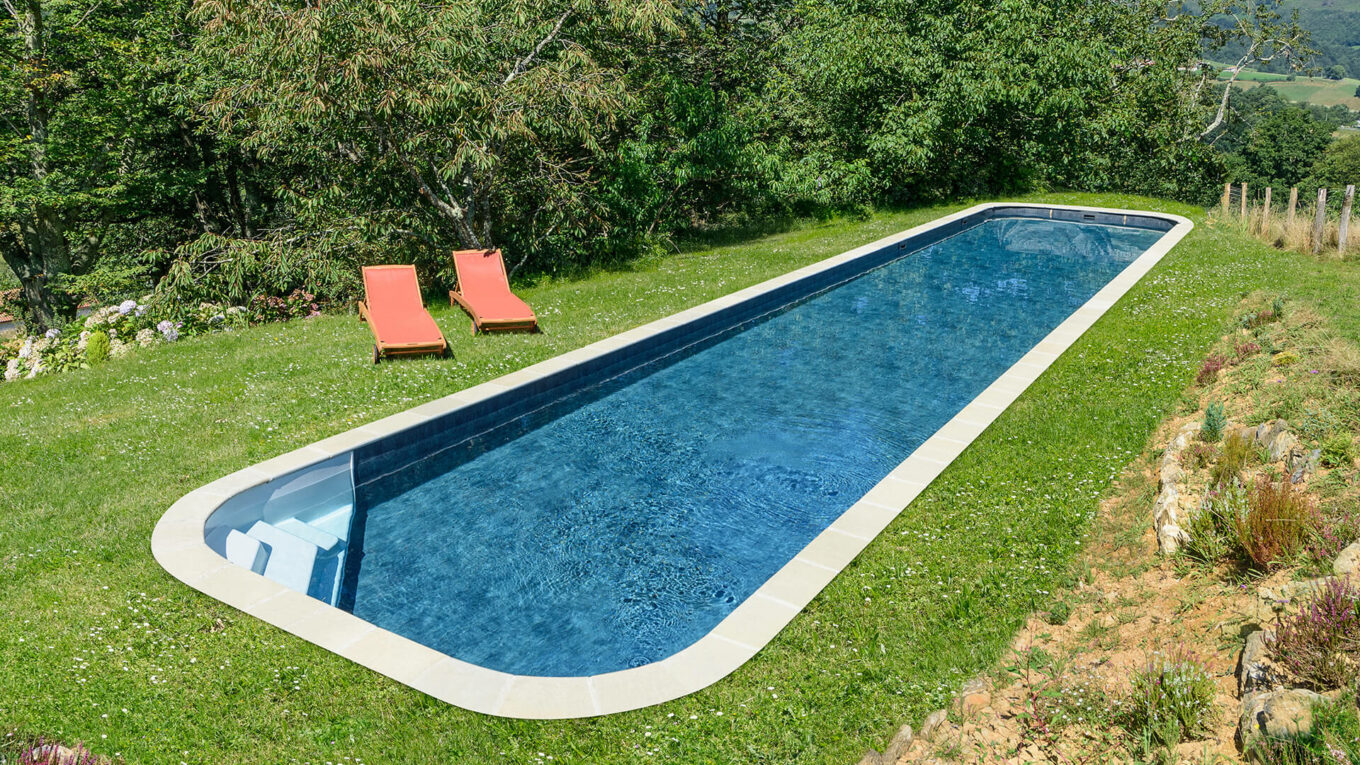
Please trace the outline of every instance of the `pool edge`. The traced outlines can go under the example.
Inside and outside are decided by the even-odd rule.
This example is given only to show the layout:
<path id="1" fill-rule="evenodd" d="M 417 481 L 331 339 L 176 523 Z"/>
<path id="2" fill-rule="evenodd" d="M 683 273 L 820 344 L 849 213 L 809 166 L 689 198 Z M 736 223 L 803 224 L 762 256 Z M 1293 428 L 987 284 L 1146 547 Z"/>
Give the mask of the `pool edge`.
<path id="1" fill-rule="evenodd" d="M 475 712 L 522 719 L 559 719 L 598 716 L 651 706 L 699 691 L 740 668 L 768 643 L 1056 360 L 1195 227 L 1188 218 L 1168 213 L 1067 205 L 994 202 L 977 205 L 864 245 L 481 384 L 330 437 L 231 474 L 186 494 L 161 517 L 151 535 L 152 556 L 168 573 L 194 589 L 435 698 Z M 222 503 L 244 490 L 515 388 L 527 385 L 586 360 L 605 354 L 901 242 L 998 208 L 1055 210 L 1161 219 L 1174 226 L 1022 357 L 846 511 L 706 635 L 673 656 L 641 667 L 585 677 L 543 677 L 512 675 L 460 661 L 230 563 L 207 546 L 203 533 L 207 519 Z"/>

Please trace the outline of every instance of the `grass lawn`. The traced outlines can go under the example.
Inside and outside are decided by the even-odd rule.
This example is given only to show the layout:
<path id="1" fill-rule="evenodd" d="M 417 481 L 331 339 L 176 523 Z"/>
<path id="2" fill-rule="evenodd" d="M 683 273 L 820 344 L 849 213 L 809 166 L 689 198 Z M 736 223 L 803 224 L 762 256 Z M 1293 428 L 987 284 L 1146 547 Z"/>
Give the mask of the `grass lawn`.
<path id="1" fill-rule="evenodd" d="M 463 314 L 441 307 L 434 312 L 452 342 L 455 360 L 417 359 L 371 365 L 369 331 L 351 316 L 333 316 L 187 340 L 86 371 L 0 386 L 0 738 L 45 734 L 139 763 L 426 762 L 667 762 L 848 763 L 943 702 L 960 682 L 994 662 L 1025 615 L 1060 589 L 1110 479 L 1141 449 L 1155 424 L 1178 404 L 1203 352 L 1229 327 L 1241 295 L 1260 288 L 1310 300 L 1332 316 L 1339 331 L 1360 340 L 1360 266 L 1275 251 L 1229 228 L 1209 228 L 1199 210 L 1155 200 L 1103 195 L 1046 194 L 1030 200 L 1163 210 L 1191 216 L 1200 226 L 1049 370 L 776 639 L 735 674 L 701 692 L 661 706 L 598 719 L 543 723 L 497 719 L 447 706 L 197 593 L 163 573 L 148 551 L 151 528 L 167 507 L 190 489 L 259 460 L 463 388 L 966 206 L 961 204 L 795 227 L 763 238 L 685 251 L 577 281 L 545 281 L 521 290 L 542 318 L 546 334 L 471 337 Z"/>

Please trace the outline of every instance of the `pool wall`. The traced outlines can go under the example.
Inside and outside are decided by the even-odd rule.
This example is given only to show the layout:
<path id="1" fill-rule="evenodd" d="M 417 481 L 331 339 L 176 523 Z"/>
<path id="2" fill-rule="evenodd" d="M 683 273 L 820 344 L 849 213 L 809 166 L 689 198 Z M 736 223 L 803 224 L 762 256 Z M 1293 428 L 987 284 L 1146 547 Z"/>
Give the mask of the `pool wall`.
<path id="1" fill-rule="evenodd" d="M 465 709 L 507 717 L 541 719 L 588 717 L 650 706 L 700 690 L 739 668 L 771 640 L 1056 359 L 1194 227 L 1187 218 L 1160 213 L 1048 205 L 1000 204 L 980 205 L 894 235 L 474 387 L 323 440 L 224 477 L 185 495 L 162 516 L 152 535 L 152 554 L 169 573 L 197 590 L 413 688 Z M 301 470 L 352 454 L 356 476 L 379 476 L 411 460 L 531 411 L 584 383 L 602 379 L 857 276 L 867 270 L 994 218 L 1039 218 L 1156 229 L 1167 233 L 1071 315 L 917 449 L 703 638 L 668 658 L 636 668 L 586 677 L 539 677 L 507 674 L 454 659 L 226 560 L 207 539 L 215 511 L 240 505 L 239 494 L 260 494 L 267 485 L 283 483 Z"/>

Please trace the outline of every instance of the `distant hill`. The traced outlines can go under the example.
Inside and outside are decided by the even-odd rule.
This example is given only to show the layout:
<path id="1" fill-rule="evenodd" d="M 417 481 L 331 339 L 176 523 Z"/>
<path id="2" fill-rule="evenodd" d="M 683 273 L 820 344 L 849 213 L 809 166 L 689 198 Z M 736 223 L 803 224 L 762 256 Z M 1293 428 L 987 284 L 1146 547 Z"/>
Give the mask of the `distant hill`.
<path id="1" fill-rule="evenodd" d="M 1294 9 L 1299 11 L 1301 25 L 1311 33 L 1315 47 L 1319 49 L 1319 55 L 1313 60 L 1312 65 L 1321 68 L 1339 64 L 1345 67 L 1349 76 L 1360 77 L 1360 0 L 1289 0 L 1283 6 L 1285 14 Z M 1268 71 L 1284 71 L 1285 67 L 1277 65 L 1263 67 Z"/>

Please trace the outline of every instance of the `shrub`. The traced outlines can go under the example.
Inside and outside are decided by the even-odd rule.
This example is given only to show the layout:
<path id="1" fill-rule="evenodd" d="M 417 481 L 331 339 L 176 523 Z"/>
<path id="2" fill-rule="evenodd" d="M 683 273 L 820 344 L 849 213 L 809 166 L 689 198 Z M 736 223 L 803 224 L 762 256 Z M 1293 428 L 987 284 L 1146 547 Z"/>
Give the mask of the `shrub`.
<path id="1" fill-rule="evenodd" d="M 33 742 L 25 744 L 19 747 L 15 765 L 103 765 L 109 761 L 105 758 L 96 756 L 81 744 L 71 748 L 40 738 Z M 6 762 L 0 752 L 0 763 Z"/>
<path id="2" fill-rule="evenodd" d="M 1352 465 L 1356 457 L 1356 448 L 1353 440 L 1348 434 L 1337 433 L 1324 440 L 1320 448 L 1321 453 L 1320 460 L 1322 465 L 1330 468 L 1347 467 Z"/>
<path id="3" fill-rule="evenodd" d="M 111 348 L 110 339 L 107 333 L 102 331 L 96 331 L 90 333 L 87 339 L 86 350 L 86 360 L 91 365 L 95 365 L 105 362 L 109 357 Z"/>
<path id="4" fill-rule="evenodd" d="M 1194 442 L 1187 448 L 1182 457 L 1184 463 L 1198 469 L 1206 468 L 1218 454 L 1218 449 L 1214 445 L 1203 442 Z"/>
<path id="5" fill-rule="evenodd" d="M 1257 311 L 1251 312 L 1243 316 L 1239 321 L 1239 325 L 1246 329 L 1254 329 L 1276 321 L 1279 317 L 1279 313 L 1272 309 L 1263 309 Z"/>
<path id="6" fill-rule="evenodd" d="M 1293 365 L 1299 360 L 1296 353 L 1289 351 L 1284 351 L 1275 355 L 1271 362 L 1273 366 L 1280 367 L 1285 367 Z"/>
<path id="7" fill-rule="evenodd" d="M 1321 521 L 1310 535 L 1307 544 L 1308 556 L 1322 569 L 1330 570 L 1333 562 L 1340 552 L 1360 537 L 1360 514 L 1353 503 L 1344 503 L 1332 507 L 1322 515 Z M 1329 474 L 1328 478 L 1338 474 L 1334 472 Z"/>
<path id="8" fill-rule="evenodd" d="M 1176 653 L 1171 655 L 1155 654 L 1148 664 L 1134 673 L 1126 713 L 1126 728 L 1136 736 L 1149 737 L 1162 746 L 1172 747 L 1185 738 L 1206 730 L 1210 721 L 1215 693 L 1212 677 L 1202 662 L 1189 653 Z"/>
<path id="9" fill-rule="evenodd" d="M 1360 592 L 1349 581 L 1331 578 L 1311 600 L 1301 606 L 1297 613 L 1283 617 L 1274 637 L 1268 645 L 1272 659 L 1292 676 L 1321 690 L 1350 687 L 1360 676 Z"/>
<path id="10" fill-rule="evenodd" d="M 1202 427 L 1199 433 L 1200 440 L 1211 443 L 1220 440 L 1227 425 L 1227 421 L 1222 403 L 1214 402 L 1207 407 Z"/>
<path id="11" fill-rule="evenodd" d="M 1210 477 L 1211 487 L 1219 487 L 1226 486 L 1235 481 L 1240 481 L 1245 467 L 1253 452 L 1252 443 L 1238 433 L 1233 433 L 1226 438 L 1212 469 Z"/>
<path id="12" fill-rule="evenodd" d="M 1203 563 L 1212 564 L 1229 557 L 1242 558 L 1244 554 L 1236 542 L 1235 530 L 1238 518 L 1248 512 L 1247 492 L 1241 484 L 1234 480 L 1210 490 L 1206 495 L 1197 513 L 1191 515 L 1185 528 L 1187 538 L 1180 549 L 1189 557 Z"/>
<path id="13" fill-rule="evenodd" d="M 1247 341 L 1235 345 L 1234 349 L 1235 363 L 1241 364 L 1244 360 L 1257 353 L 1261 350 L 1261 346 L 1254 342 Z"/>
<path id="14" fill-rule="evenodd" d="M 1263 571 L 1272 568 L 1300 550 L 1304 541 L 1319 523 L 1316 508 L 1310 498 L 1287 481 L 1274 481 L 1263 477 L 1252 486 L 1248 496 L 1248 511 L 1234 519 L 1237 542 L 1255 568 Z"/>
<path id="15" fill-rule="evenodd" d="M 1207 384 L 1215 379 L 1220 371 L 1226 366 L 1227 360 L 1224 356 L 1218 354 L 1214 354 L 1206 358 L 1196 376 L 1196 383 L 1202 386 Z"/>

